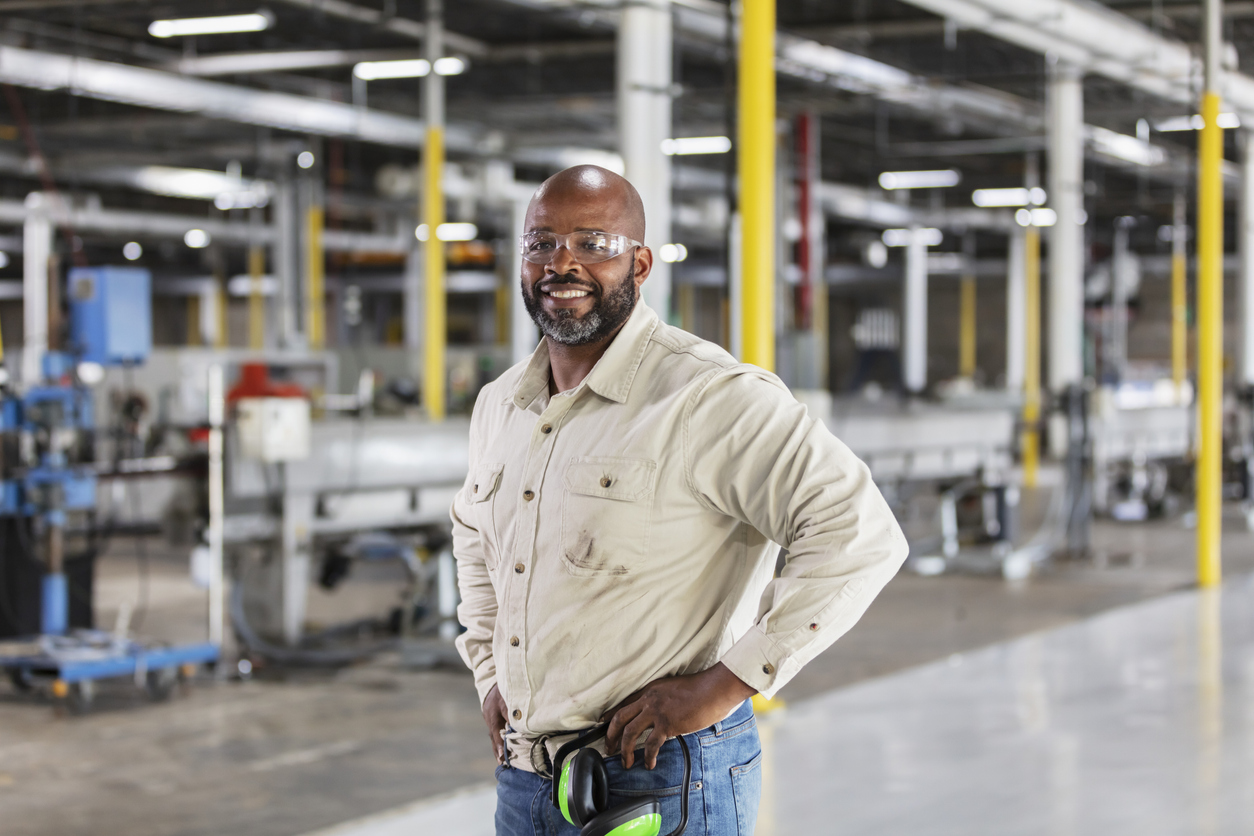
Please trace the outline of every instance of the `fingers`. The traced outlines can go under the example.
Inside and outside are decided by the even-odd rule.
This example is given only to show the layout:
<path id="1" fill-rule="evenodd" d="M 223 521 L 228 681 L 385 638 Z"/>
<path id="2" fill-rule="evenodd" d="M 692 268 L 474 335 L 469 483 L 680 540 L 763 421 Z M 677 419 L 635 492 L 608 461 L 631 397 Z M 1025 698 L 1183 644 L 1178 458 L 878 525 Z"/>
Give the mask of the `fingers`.
<path id="1" fill-rule="evenodd" d="M 646 768 L 651 770 L 656 767 L 658 755 L 662 746 L 667 739 L 667 735 L 661 731 L 655 726 L 652 732 L 645 743 L 643 758 Z"/>
<path id="2" fill-rule="evenodd" d="M 643 706 L 637 702 L 624 706 L 614 713 L 609 723 L 606 735 L 606 746 L 607 754 L 614 754 L 619 750 L 621 743 L 623 730 L 626 724 L 632 720 L 643 710 Z"/>
<path id="3" fill-rule="evenodd" d="M 622 753 L 623 767 L 628 770 L 633 766 L 635 758 L 635 750 L 636 742 L 649 728 L 656 728 L 659 719 L 654 711 L 640 711 L 623 729 L 620 747 Z"/>

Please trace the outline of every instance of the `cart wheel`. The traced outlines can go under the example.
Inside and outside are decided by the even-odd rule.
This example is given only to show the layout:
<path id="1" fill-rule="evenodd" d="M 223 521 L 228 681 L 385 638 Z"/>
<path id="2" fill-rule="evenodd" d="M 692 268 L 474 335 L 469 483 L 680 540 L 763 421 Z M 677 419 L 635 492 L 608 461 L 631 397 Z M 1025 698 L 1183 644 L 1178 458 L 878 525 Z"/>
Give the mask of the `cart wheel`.
<path id="1" fill-rule="evenodd" d="M 66 704 L 71 714 L 80 715 L 88 713 L 91 709 L 94 703 L 96 688 L 93 680 L 81 680 L 70 685 L 66 700 Z"/>
<path id="2" fill-rule="evenodd" d="M 21 668 L 13 668 L 8 671 L 9 678 L 13 686 L 18 692 L 25 693 L 29 693 L 33 688 L 33 682 L 32 675 L 29 669 Z"/>
<path id="3" fill-rule="evenodd" d="M 146 690 L 150 699 L 154 701 L 164 701 L 170 697 L 178 680 L 178 667 L 167 667 L 147 671 L 146 677 Z"/>

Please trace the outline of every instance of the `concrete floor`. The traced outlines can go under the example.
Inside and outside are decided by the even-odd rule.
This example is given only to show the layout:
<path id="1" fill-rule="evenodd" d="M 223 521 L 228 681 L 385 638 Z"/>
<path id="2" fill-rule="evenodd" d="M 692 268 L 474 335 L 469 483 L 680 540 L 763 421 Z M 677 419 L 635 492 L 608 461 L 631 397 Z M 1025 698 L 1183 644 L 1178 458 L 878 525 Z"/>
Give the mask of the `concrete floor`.
<path id="1" fill-rule="evenodd" d="M 140 836 L 236 833 L 240 836 L 293 836 L 489 783 L 494 766 L 468 675 L 458 671 L 403 671 L 394 657 L 334 672 L 293 672 L 239 681 L 202 680 L 167 704 L 149 705 L 122 682 L 104 691 L 93 714 L 82 717 L 57 716 L 50 707 L 0 688 L 0 820 L 4 834 L 125 833 Z M 1192 581 L 1193 534 L 1177 520 L 1136 525 L 1099 523 L 1094 530 L 1095 560 L 1051 565 L 1027 581 L 1008 583 L 997 577 L 900 575 L 856 628 L 799 675 L 780 696 L 792 706 L 784 717 L 839 714 L 842 699 L 863 700 L 866 689 L 901 680 L 909 683 L 880 721 L 889 726 L 900 711 L 903 727 L 922 734 L 928 723 L 900 701 L 947 664 L 918 667 L 1186 588 Z M 198 638 L 204 598 L 185 581 L 185 562 L 155 561 L 145 632 L 173 639 Z M 102 562 L 98 596 L 102 621 L 137 589 L 133 560 L 120 551 Z M 1225 568 L 1230 578 L 1254 571 L 1254 541 L 1233 507 L 1225 528 Z M 1054 830 L 948 830 L 935 817 L 948 809 L 929 801 L 901 832 L 1095 832 L 1086 827 Z M 394 580 L 353 581 L 353 606 L 386 605 L 397 597 Z M 779 797 L 773 808 L 782 818 L 763 820 L 763 833 L 819 832 L 788 816 L 810 815 Z M 854 775 L 861 757 L 831 760 L 833 781 Z M 938 755 L 920 766 L 913 787 L 946 764 Z M 846 832 L 878 832 L 873 817 Z M 474 792 L 451 803 L 474 803 Z M 996 771 L 980 779 L 998 785 Z M 793 781 L 781 773 L 777 787 Z"/>

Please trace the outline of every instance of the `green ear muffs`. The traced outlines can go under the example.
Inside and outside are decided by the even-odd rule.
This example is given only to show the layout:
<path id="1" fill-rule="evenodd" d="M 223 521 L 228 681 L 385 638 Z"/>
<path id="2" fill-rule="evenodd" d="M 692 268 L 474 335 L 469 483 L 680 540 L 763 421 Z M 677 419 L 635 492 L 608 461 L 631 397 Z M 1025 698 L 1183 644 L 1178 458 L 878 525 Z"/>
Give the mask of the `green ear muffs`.
<path id="1" fill-rule="evenodd" d="M 568 822 L 581 828 L 580 836 L 661 836 L 661 808 L 657 798 L 649 796 L 609 809 L 609 787 L 608 772 L 599 753 L 585 745 L 605 736 L 608 727 L 602 724 L 562 746 L 555 756 L 555 770 L 558 778 L 554 781 L 552 801 Z M 691 772 L 691 759 L 686 740 L 681 735 L 679 739 L 684 757 L 684 779 L 681 800 L 681 818 L 676 830 L 667 836 L 681 836 L 687 825 Z"/>
<path id="2" fill-rule="evenodd" d="M 563 766 L 559 799 L 563 816 L 571 824 L 580 828 L 608 807 L 608 772 L 598 752 L 589 748 L 582 748 Z"/>

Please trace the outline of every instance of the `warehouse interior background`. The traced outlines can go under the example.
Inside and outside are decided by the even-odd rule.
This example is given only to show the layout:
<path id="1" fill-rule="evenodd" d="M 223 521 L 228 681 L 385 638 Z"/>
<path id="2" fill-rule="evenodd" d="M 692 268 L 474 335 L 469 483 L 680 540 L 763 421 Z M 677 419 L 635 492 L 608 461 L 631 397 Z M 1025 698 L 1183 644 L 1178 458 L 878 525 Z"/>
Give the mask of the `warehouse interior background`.
<path id="1" fill-rule="evenodd" d="M 1254 821 L 1254 4 L 1245 0 L 730 0 L 0 0 L 0 668 L 0 830 L 13 834 L 81 833 L 378 836 L 395 833 L 491 834 L 494 764 L 470 678 L 454 651 L 457 594 L 447 508 L 467 474 L 469 413 L 482 386 L 531 353 L 540 338 L 518 295 L 523 212 L 539 183 L 568 166 L 590 162 L 626 175 L 643 195 L 656 264 L 642 297 L 668 321 L 772 371 L 867 464 L 910 539 L 910 560 L 860 624 L 758 711 L 764 738 L 764 796 L 757 834 L 1251 833 Z"/>

